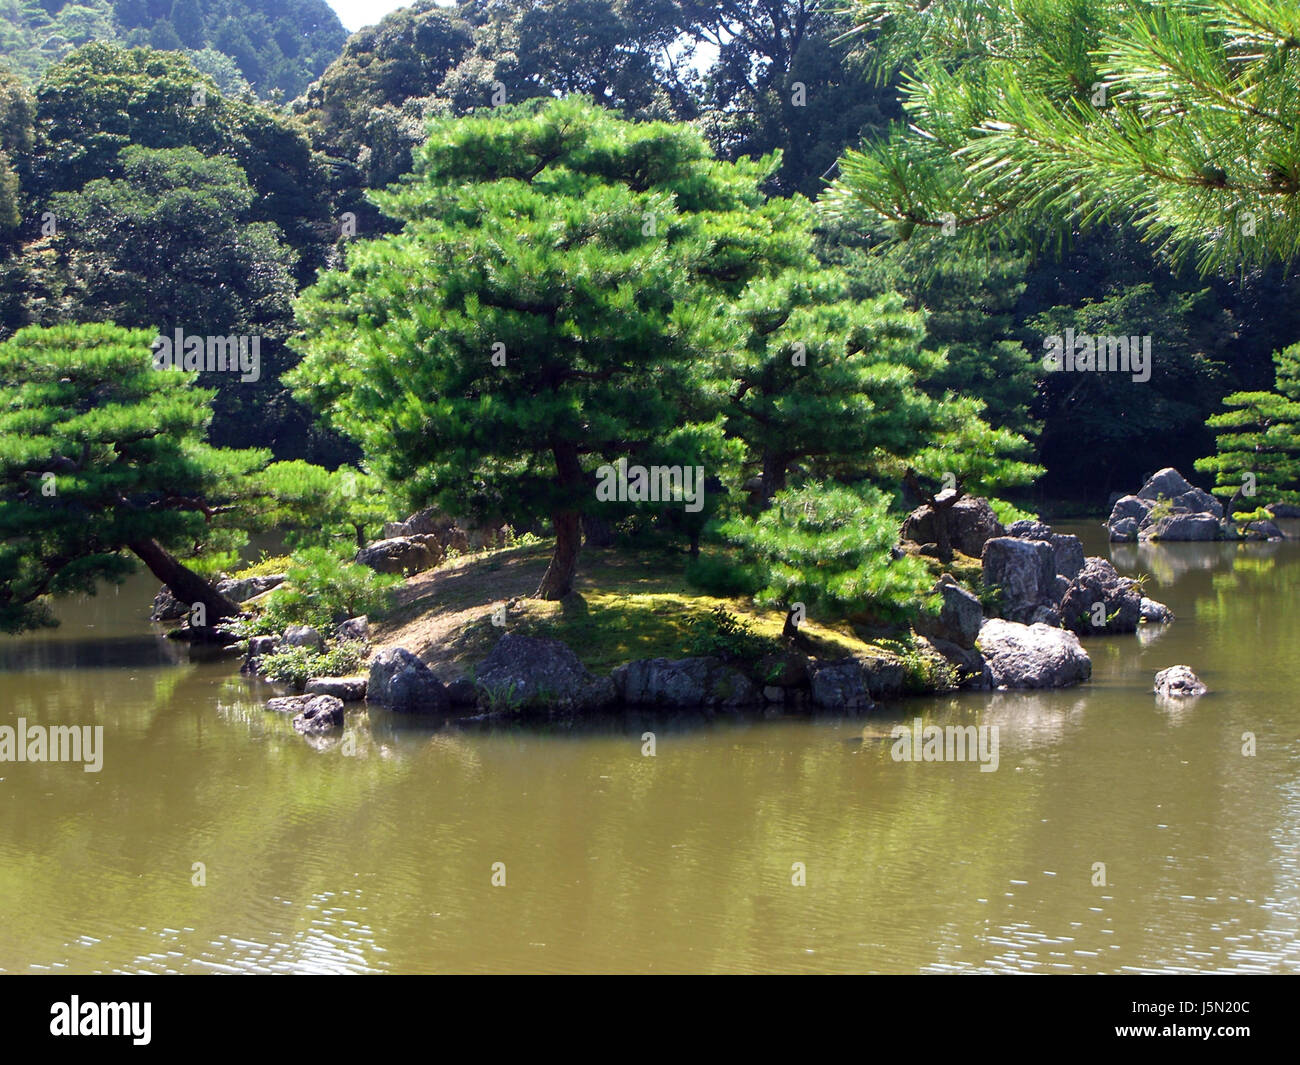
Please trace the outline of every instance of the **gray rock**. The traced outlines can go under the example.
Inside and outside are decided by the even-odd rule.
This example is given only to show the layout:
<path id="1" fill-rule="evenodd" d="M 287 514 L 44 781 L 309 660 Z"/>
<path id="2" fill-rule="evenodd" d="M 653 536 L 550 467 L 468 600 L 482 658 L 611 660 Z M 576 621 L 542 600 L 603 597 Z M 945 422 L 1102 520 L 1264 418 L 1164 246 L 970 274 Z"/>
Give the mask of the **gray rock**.
<path id="1" fill-rule="evenodd" d="M 586 668 L 576 654 L 561 641 L 504 633 L 477 671 L 475 682 L 482 704 L 520 709 L 595 710 L 608 706 L 615 701 L 614 683 L 608 678 L 596 678 Z"/>
<path id="2" fill-rule="evenodd" d="M 1055 562 L 1055 572 L 1071 579 L 1077 576 L 1085 562 L 1085 553 L 1081 542 L 1077 536 L 1069 534 L 1051 534 L 1050 538 Z"/>
<path id="3" fill-rule="evenodd" d="M 1054 581 L 1052 597 L 1055 602 L 1059 603 L 1064 597 L 1070 586 L 1072 579 L 1063 575 L 1058 573 Z"/>
<path id="4" fill-rule="evenodd" d="M 280 644 L 280 637 L 274 636 L 255 636 L 249 640 L 249 657 L 257 657 L 274 652 Z"/>
<path id="5" fill-rule="evenodd" d="M 181 602 L 174 597 L 168 589 L 164 587 L 156 595 L 153 601 L 150 616 L 150 621 L 168 621 L 181 620 L 189 614 L 190 606 Z"/>
<path id="6" fill-rule="evenodd" d="M 823 708 L 862 711 L 871 709 L 873 705 L 861 663 L 855 659 L 851 658 L 843 661 L 813 664 L 811 674 L 811 697 L 814 704 Z"/>
<path id="7" fill-rule="evenodd" d="M 808 684 L 810 665 L 807 656 L 795 651 L 783 651 L 763 656 L 759 661 L 755 669 L 755 674 L 765 685 L 783 688 L 801 687 Z"/>
<path id="8" fill-rule="evenodd" d="M 1279 527 L 1271 521 L 1260 520 L 1248 523 L 1243 531 L 1248 534 L 1256 534 L 1259 538 L 1270 541 L 1280 541 L 1287 538 Z"/>
<path id="9" fill-rule="evenodd" d="M 1003 535 L 1003 529 L 990 505 L 984 498 L 969 496 L 958 500 L 947 513 L 950 543 L 955 550 L 974 558 L 980 557 L 985 543 L 991 538 Z M 933 509 L 927 504 L 913 511 L 904 522 L 900 538 L 922 544 L 938 544 L 937 528 Z"/>
<path id="10" fill-rule="evenodd" d="M 1168 467 L 1159 471 L 1148 480 L 1137 494 L 1138 498 L 1156 501 L 1162 496 L 1170 501 L 1193 490 L 1193 486 L 1174 468 Z"/>
<path id="11" fill-rule="evenodd" d="M 302 711 L 313 696 L 305 694 L 273 698 L 266 703 L 266 709 L 273 712 L 297 714 Z"/>
<path id="12" fill-rule="evenodd" d="M 309 694 L 317 694 L 333 696 L 345 703 L 365 700 L 368 681 L 367 676 L 348 676 L 346 677 L 316 677 L 308 680 L 303 691 Z"/>
<path id="13" fill-rule="evenodd" d="M 1071 632 L 1041 624 L 1025 625 L 1002 619 L 989 619 L 982 627 L 977 646 L 989 671 L 991 682 L 996 688 L 1054 688 L 1071 686 L 1089 680 L 1092 662 L 1076 636 Z"/>
<path id="14" fill-rule="evenodd" d="M 762 693 L 744 674 L 715 658 L 695 657 L 677 660 L 661 658 L 649 660 L 635 660 L 613 670 L 613 681 L 620 698 L 629 705 L 683 708 L 727 708 L 756 705 L 762 702 Z"/>
<path id="15" fill-rule="evenodd" d="M 442 557 L 442 551 L 435 536 L 423 535 L 395 537 L 374 542 L 358 550 L 354 560 L 381 573 L 406 575 L 434 568 Z"/>
<path id="16" fill-rule="evenodd" d="M 1142 622 L 1152 624 L 1170 623 L 1176 619 L 1172 610 L 1164 604 L 1143 596 L 1140 601 L 1139 614 Z"/>
<path id="17" fill-rule="evenodd" d="M 784 703 L 786 692 L 784 688 L 770 685 L 763 687 L 762 692 L 764 699 L 770 703 Z"/>
<path id="18" fill-rule="evenodd" d="M 400 713 L 443 713 L 449 709 L 450 703 L 445 687 L 432 671 L 415 655 L 403 648 L 392 648 L 379 652 L 371 661 L 367 687 L 367 701 Z"/>
<path id="19" fill-rule="evenodd" d="M 1109 527 L 1109 541 L 1114 542 L 1133 542 L 1137 540 L 1140 529 L 1139 521 L 1132 517 L 1124 517 L 1114 520 Z"/>
<path id="20" fill-rule="evenodd" d="M 977 598 L 950 575 L 945 573 L 939 578 L 932 591 L 939 596 L 939 610 L 936 615 L 922 614 L 917 620 L 914 626 L 917 632 L 927 637 L 944 640 L 965 648 L 972 648 L 983 620 L 982 606 Z"/>
<path id="21" fill-rule="evenodd" d="M 363 642 L 369 639 L 369 631 L 368 616 L 358 616 L 344 621 L 337 626 L 335 633 L 335 638 L 340 641 L 358 641 Z"/>
<path id="22" fill-rule="evenodd" d="M 1145 521 L 1150 511 L 1155 504 L 1153 500 L 1142 498 L 1132 495 L 1126 495 L 1118 499 L 1113 506 L 1107 523 L 1113 527 L 1116 522 L 1127 519 L 1132 519 L 1139 525 Z"/>
<path id="23" fill-rule="evenodd" d="M 1092 556 L 1087 560 L 1061 600 L 1060 612 L 1064 625 L 1075 632 L 1090 634 L 1134 632 L 1140 617 L 1141 596 L 1135 581 L 1120 576 L 1108 560 Z M 1098 613 L 1094 608 L 1099 603 L 1103 605 L 1104 618 L 1102 624 L 1094 624 Z"/>
<path id="24" fill-rule="evenodd" d="M 242 603 L 265 593 L 282 584 L 286 579 L 284 573 L 243 578 L 227 578 L 216 583 L 216 590 L 234 602 Z"/>
<path id="25" fill-rule="evenodd" d="M 321 652 L 324 648 L 324 639 L 316 629 L 311 626 L 303 625 L 292 625 L 285 629 L 278 646 L 282 649 L 289 647 L 305 647 Z"/>
<path id="26" fill-rule="evenodd" d="M 342 727 L 344 723 L 344 702 L 330 694 L 313 695 L 294 719 L 292 723 L 295 730 L 305 734 L 320 734 Z"/>
<path id="27" fill-rule="evenodd" d="M 1172 501 L 1175 512 L 1180 513 L 1208 513 L 1219 519 L 1223 518 L 1224 510 L 1222 503 L 1210 494 L 1198 488 L 1194 488 L 1177 497 Z"/>
<path id="28" fill-rule="evenodd" d="M 1139 539 L 1172 542 L 1195 541 L 1211 541 L 1219 539 L 1221 535 L 1221 527 L 1218 519 L 1211 513 L 1196 513 L 1192 514 L 1176 514 L 1165 517 L 1148 525 L 1140 531 Z"/>
<path id="29" fill-rule="evenodd" d="M 1049 541 L 1052 536 L 1051 528 L 1046 523 L 1033 519 L 1021 519 L 1007 526 L 1005 535 L 1012 537 L 1024 539 Z"/>
<path id="30" fill-rule="evenodd" d="M 1156 673 L 1153 690 L 1156 694 L 1168 698 L 1185 698 L 1203 695 L 1208 691 L 1207 687 L 1187 665 L 1176 665 Z"/>
<path id="31" fill-rule="evenodd" d="M 1274 519 L 1295 519 L 1300 518 L 1300 505 L 1297 505 L 1279 502 L 1267 505 L 1267 509 Z"/>
<path id="32" fill-rule="evenodd" d="M 973 648 L 963 648 L 953 643 L 940 639 L 930 639 L 929 644 L 957 670 L 959 687 L 975 690 L 988 690 L 993 687 L 992 678 L 981 653 Z"/>
<path id="33" fill-rule="evenodd" d="M 999 616 L 1015 621 L 1028 621 L 1040 605 L 1051 605 L 1055 586 L 1055 558 L 1051 543 L 1039 540 L 1026 540 L 1009 537 L 997 537 L 985 542 L 982 559 L 985 587 L 1000 590 Z"/>
<path id="34" fill-rule="evenodd" d="M 861 655 L 856 658 L 861 666 L 869 694 L 876 700 L 896 698 L 902 694 L 906 680 L 906 666 L 896 658 L 879 656 Z"/>

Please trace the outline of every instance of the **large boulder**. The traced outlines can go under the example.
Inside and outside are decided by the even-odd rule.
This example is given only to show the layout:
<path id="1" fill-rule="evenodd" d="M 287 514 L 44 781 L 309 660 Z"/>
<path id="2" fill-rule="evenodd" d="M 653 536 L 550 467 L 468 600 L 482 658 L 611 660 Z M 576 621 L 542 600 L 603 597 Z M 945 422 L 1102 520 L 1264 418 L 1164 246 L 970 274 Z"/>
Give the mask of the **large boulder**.
<path id="1" fill-rule="evenodd" d="M 311 697 L 300 712 L 293 719 L 292 724 L 295 730 L 304 734 L 322 734 L 344 726 L 344 702 L 332 695 L 320 694 Z"/>
<path id="2" fill-rule="evenodd" d="M 1186 698 L 1204 695 L 1209 689 L 1187 665 L 1176 665 L 1156 673 L 1153 690 L 1157 695 L 1169 698 Z"/>
<path id="3" fill-rule="evenodd" d="M 856 711 L 870 710 L 873 705 L 862 664 L 854 658 L 840 661 L 814 664 L 811 671 L 811 697 L 814 704 L 823 708 Z"/>
<path id="4" fill-rule="evenodd" d="M 983 657 L 992 684 L 998 688 L 1055 688 L 1071 686 L 1089 680 L 1092 662 L 1076 636 L 1071 632 L 1041 624 L 1027 625 L 1001 619 L 990 619 L 983 624 L 976 646 Z"/>
<path id="5" fill-rule="evenodd" d="M 285 581 L 285 574 L 273 574 L 241 578 L 228 578 L 218 581 L 215 587 L 218 592 L 233 602 L 242 603 L 261 595 L 277 587 Z"/>
<path id="6" fill-rule="evenodd" d="M 1300 505 L 1284 503 L 1278 503 L 1268 504 L 1265 509 L 1267 509 L 1274 519 L 1295 519 L 1300 518 Z"/>
<path id="7" fill-rule="evenodd" d="M 1142 528 L 1139 533 L 1139 539 L 1146 541 L 1212 541 L 1220 538 L 1221 528 L 1219 520 L 1212 513 L 1193 513 L 1189 514 L 1173 514 L 1154 521 Z"/>
<path id="8" fill-rule="evenodd" d="M 1149 513 L 1155 504 L 1154 500 L 1140 498 L 1133 495 L 1121 496 L 1113 505 L 1108 523 L 1112 525 L 1118 521 L 1126 519 L 1135 520 L 1139 525 L 1146 520 Z"/>
<path id="9" fill-rule="evenodd" d="M 629 705 L 677 708 L 729 708 L 756 705 L 763 701 L 761 690 L 742 672 L 708 656 L 674 660 L 660 658 L 649 660 L 635 660 L 615 669 L 612 678 L 619 697 Z"/>
<path id="10" fill-rule="evenodd" d="M 1076 577 L 1085 564 L 1085 555 L 1082 543 L 1077 536 L 1070 534 L 1051 534 L 1050 541 L 1052 547 L 1056 574 L 1072 579 Z"/>
<path id="11" fill-rule="evenodd" d="M 948 527 L 950 544 L 955 550 L 972 557 L 980 557 L 985 544 L 990 538 L 1002 536 L 1004 531 L 988 501 L 979 497 L 967 496 L 958 500 L 948 511 Z M 900 538 L 921 544 L 938 543 L 936 518 L 932 507 L 927 504 L 915 509 L 904 522 Z"/>
<path id="12" fill-rule="evenodd" d="M 1013 621 L 1031 621 L 1039 608 L 1053 605 L 1056 573 L 1054 553 L 1050 542 L 1009 537 L 997 537 L 986 541 L 982 556 L 984 587 L 998 590 L 1000 594 L 998 615 Z"/>
<path id="13" fill-rule="evenodd" d="M 1193 486 L 1174 468 L 1167 467 L 1152 475 L 1137 493 L 1138 498 L 1155 501 L 1161 498 L 1171 501 L 1193 490 Z"/>
<path id="14" fill-rule="evenodd" d="M 1017 538 L 1046 541 L 1051 539 L 1052 533 L 1050 526 L 1043 522 L 1036 519 L 1021 519 L 1006 527 L 1005 535 Z"/>
<path id="15" fill-rule="evenodd" d="M 376 541 L 358 550 L 354 560 L 381 573 L 407 575 L 434 568 L 441 559 L 443 553 L 436 537 L 431 535 L 401 536 Z"/>
<path id="16" fill-rule="evenodd" d="M 1140 601 L 1140 618 L 1142 622 L 1149 624 L 1171 623 L 1176 619 L 1172 610 L 1164 604 L 1143 596 Z"/>
<path id="17" fill-rule="evenodd" d="M 304 647 L 318 652 L 324 650 L 324 640 L 320 633 L 313 627 L 308 625 L 291 625 L 284 630 L 278 646 L 282 649 L 292 647 Z"/>
<path id="18" fill-rule="evenodd" d="M 335 638 L 340 641 L 358 641 L 363 642 L 369 639 L 370 634 L 368 617 L 364 615 L 347 619 L 339 624 L 335 631 Z"/>
<path id="19" fill-rule="evenodd" d="M 1175 513 L 1208 513 L 1220 520 L 1224 515 L 1224 508 L 1222 503 L 1212 495 L 1198 488 L 1194 488 L 1173 499 L 1172 503 Z"/>
<path id="20" fill-rule="evenodd" d="M 1119 575 L 1110 562 L 1098 557 L 1089 557 L 1061 599 L 1060 610 L 1063 623 L 1075 632 L 1094 634 L 1135 632 L 1141 615 L 1141 595 L 1136 582 Z"/>
<path id="21" fill-rule="evenodd" d="M 1140 529 L 1139 521 L 1131 517 L 1123 517 L 1109 522 L 1109 540 L 1112 542 L 1131 543 L 1137 540 Z"/>
<path id="22" fill-rule="evenodd" d="M 371 661 L 367 684 L 367 701 L 397 712 L 418 714 L 447 712 L 450 704 L 445 687 L 433 672 L 415 655 L 403 648 L 381 650 Z"/>
<path id="23" fill-rule="evenodd" d="M 476 683 L 480 696 L 480 703 L 495 707 L 556 710 L 595 710 L 608 706 L 615 701 L 615 684 L 608 678 L 597 678 L 588 671 L 574 652 L 559 640 L 504 633 L 476 672 Z"/>
<path id="24" fill-rule="evenodd" d="M 1247 523 L 1243 528 L 1242 533 L 1246 538 L 1277 542 L 1287 538 L 1279 527 L 1271 521 L 1258 520 Z"/>
<path id="25" fill-rule="evenodd" d="M 983 620 L 982 608 L 978 598 L 961 586 L 951 575 L 944 573 L 934 587 L 933 592 L 939 596 L 939 609 L 936 615 L 923 614 L 917 621 L 915 626 L 917 632 L 929 638 L 948 642 L 963 648 L 973 648 Z"/>

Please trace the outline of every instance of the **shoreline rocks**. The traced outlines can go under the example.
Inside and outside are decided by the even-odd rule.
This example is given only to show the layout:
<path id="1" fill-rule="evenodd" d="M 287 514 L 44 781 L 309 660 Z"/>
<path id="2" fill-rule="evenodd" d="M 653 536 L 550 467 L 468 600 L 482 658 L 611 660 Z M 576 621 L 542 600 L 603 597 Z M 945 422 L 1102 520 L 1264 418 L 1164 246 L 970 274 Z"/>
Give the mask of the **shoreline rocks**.
<path id="1" fill-rule="evenodd" d="M 1208 688 L 1188 666 L 1179 664 L 1156 673 L 1153 691 L 1158 697 L 1179 699 L 1198 697 L 1208 692 Z"/>
<path id="2" fill-rule="evenodd" d="M 1092 668 L 1091 660 L 1074 633 L 1040 623 L 1029 625 L 994 617 L 984 623 L 976 647 L 982 655 L 993 685 L 998 688 L 1055 688 L 1071 686 L 1090 679 Z"/>

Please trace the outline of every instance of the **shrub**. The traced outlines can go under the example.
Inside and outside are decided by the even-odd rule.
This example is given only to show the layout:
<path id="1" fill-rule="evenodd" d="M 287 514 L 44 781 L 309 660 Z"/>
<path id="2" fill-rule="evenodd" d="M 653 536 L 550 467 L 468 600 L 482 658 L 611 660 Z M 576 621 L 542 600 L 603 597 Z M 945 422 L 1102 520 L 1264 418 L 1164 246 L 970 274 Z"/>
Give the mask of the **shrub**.
<path id="1" fill-rule="evenodd" d="M 340 559 L 326 548 L 312 548 L 296 553 L 287 569 L 286 582 L 268 593 L 257 615 L 238 624 L 237 630 L 242 637 L 280 633 L 289 625 L 310 625 L 325 633 L 341 620 L 360 615 L 381 615 L 391 608 L 394 587 L 402 583 L 400 576 L 379 574 L 365 566 Z"/>
<path id="2" fill-rule="evenodd" d="M 693 655 L 710 656 L 753 664 L 766 655 L 781 652 L 782 646 L 778 639 L 762 636 L 754 632 L 748 623 L 742 621 L 719 605 L 707 616 L 694 620 L 687 650 Z"/>
<path id="3" fill-rule="evenodd" d="M 301 689 L 311 677 L 342 676 L 352 675 L 360 671 L 365 655 L 364 646 L 354 641 L 346 641 L 322 653 L 307 647 L 290 647 L 262 656 L 259 671 L 272 679 Z"/>
<path id="4" fill-rule="evenodd" d="M 719 597 L 752 596 L 763 587 L 763 574 L 757 566 L 746 564 L 725 556 L 706 554 L 688 561 L 685 570 L 685 578 L 690 585 L 705 594 Z"/>

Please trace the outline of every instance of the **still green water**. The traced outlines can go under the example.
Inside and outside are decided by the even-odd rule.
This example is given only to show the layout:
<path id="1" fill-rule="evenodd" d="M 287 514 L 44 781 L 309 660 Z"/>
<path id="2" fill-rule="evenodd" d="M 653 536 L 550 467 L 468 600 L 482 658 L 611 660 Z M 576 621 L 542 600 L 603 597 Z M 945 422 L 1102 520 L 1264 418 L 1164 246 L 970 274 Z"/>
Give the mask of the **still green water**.
<path id="1" fill-rule="evenodd" d="M 628 715 L 586 730 L 442 730 L 377 711 L 348 713 L 349 744 L 307 742 L 261 704 L 272 692 L 237 676 L 237 663 L 188 664 L 146 622 L 155 583 L 145 576 L 101 597 L 63 604 L 61 630 L 0 641 L 0 724 L 103 725 L 105 761 L 97 774 L 68 763 L 0 763 L 0 970 L 12 972 L 912 971 L 1300 971 L 1300 699 L 1300 544 L 1109 547 L 1095 525 L 1065 526 L 1127 573 L 1150 572 L 1148 592 L 1177 611 L 1176 624 L 1135 635 L 1089 639 L 1095 677 L 1088 686 L 1056 693 L 974 694 L 904 701 L 863 718 L 754 717 L 700 724 Z M 928 724 L 998 725 L 1001 757 L 994 773 L 969 763 L 899 763 L 890 758 L 890 726 L 920 717 Z M 1160 709 L 1149 690 L 1155 671 L 1178 662 L 1192 665 L 1213 691 L 1183 710 Z M 642 732 L 656 732 L 657 754 L 642 756 Z M 792 884 L 794 863 L 805 865 L 806 887 Z M 1254 733 L 1257 754 L 1242 755 L 1245 732 Z M 1106 886 L 1093 886 L 1096 862 L 1105 863 Z M 493 886 L 494 863 L 504 863 L 505 886 Z"/>

